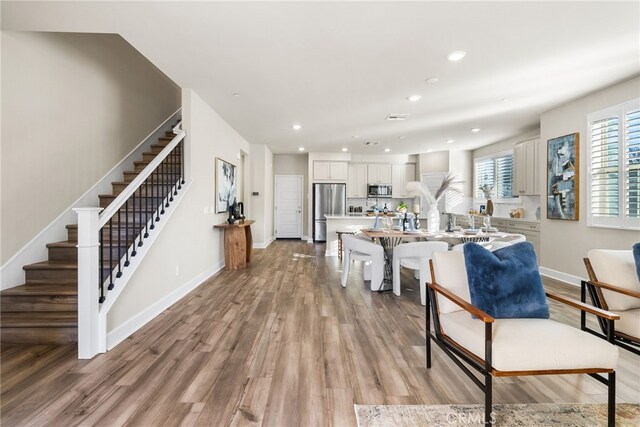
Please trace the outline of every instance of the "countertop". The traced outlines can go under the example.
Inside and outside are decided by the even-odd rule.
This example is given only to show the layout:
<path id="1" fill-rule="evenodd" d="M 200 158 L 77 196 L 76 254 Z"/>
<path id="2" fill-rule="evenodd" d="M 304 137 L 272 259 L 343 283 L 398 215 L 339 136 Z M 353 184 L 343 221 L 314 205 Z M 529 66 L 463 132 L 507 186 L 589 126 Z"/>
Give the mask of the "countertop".
<path id="1" fill-rule="evenodd" d="M 334 215 L 325 215 L 326 220 L 327 219 L 354 219 L 358 220 L 363 219 L 375 219 L 375 216 L 369 216 L 364 213 L 360 214 L 356 214 Z"/>

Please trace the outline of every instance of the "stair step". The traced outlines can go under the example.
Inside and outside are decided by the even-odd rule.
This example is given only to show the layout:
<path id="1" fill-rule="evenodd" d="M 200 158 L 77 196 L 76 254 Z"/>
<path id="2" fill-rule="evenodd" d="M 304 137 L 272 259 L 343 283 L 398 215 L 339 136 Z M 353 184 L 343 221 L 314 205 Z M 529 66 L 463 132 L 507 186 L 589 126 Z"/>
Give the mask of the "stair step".
<path id="1" fill-rule="evenodd" d="M 1 342 L 4 344 L 69 344 L 77 342 L 77 311 L 68 311 L 50 312 L 36 311 L 34 312 L 4 312 L 0 314 L 1 332 Z"/>
<path id="2" fill-rule="evenodd" d="M 66 224 L 67 233 L 67 237 L 69 241 L 73 241 L 77 242 L 77 224 L 68 224 L 67 226 Z"/>
<path id="3" fill-rule="evenodd" d="M 68 281 L 77 280 L 77 262 L 67 261 L 45 261 L 41 262 L 22 266 L 25 271 L 26 282 L 28 283 L 32 280 L 49 280 L 53 281 L 64 280 Z"/>
<path id="4" fill-rule="evenodd" d="M 12 312 L 37 311 L 45 312 L 54 311 L 77 311 L 77 285 L 73 283 L 51 283 L 35 284 L 31 283 L 22 285 L 2 291 L 1 293 L 0 306 L 3 313 Z"/>
<path id="5" fill-rule="evenodd" d="M 48 248 L 49 260 L 52 261 L 77 261 L 77 241 L 70 241 L 68 240 L 59 242 L 49 243 L 45 246 Z"/>

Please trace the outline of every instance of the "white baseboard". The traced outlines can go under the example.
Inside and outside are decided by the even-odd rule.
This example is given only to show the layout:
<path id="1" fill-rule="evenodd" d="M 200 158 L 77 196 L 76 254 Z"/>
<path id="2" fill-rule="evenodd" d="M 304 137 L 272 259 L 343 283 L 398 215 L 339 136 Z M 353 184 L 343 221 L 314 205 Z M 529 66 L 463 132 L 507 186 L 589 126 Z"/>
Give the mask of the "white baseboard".
<path id="1" fill-rule="evenodd" d="M 107 333 L 107 350 L 111 350 L 120 343 L 145 325 L 203 283 L 212 276 L 221 270 L 224 266 L 224 260 L 222 259 L 212 266 L 180 287 L 145 309 L 113 330 Z"/>
<path id="2" fill-rule="evenodd" d="M 580 286 L 582 280 L 584 280 L 583 278 L 548 268 L 544 267 L 539 267 L 540 274 L 547 277 L 576 286 Z"/>
<path id="3" fill-rule="evenodd" d="M 46 260 L 48 253 L 46 246 L 47 243 L 67 240 L 67 234 L 66 225 L 77 223 L 77 214 L 71 209 L 81 207 L 93 207 L 99 204 L 98 195 L 111 193 L 111 182 L 122 180 L 122 172 L 130 168 L 133 161 L 142 157 L 142 153 L 149 149 L 150 145 L 156 143 L 158 137 L 163 136 L 167 127 L 181 110 L 179 109 L 168 118 L 145 138 L 118 163 L 88 190 L 68 207 L 8 260 L 5 264 L 0 267 L 0 290 L 8 289 L 25 283 L 25 275 L 22 266 Z"/>
<path id="4" fill-rule="evenodd" d="M 326 257 L 333 256 L 338 256 L 338 251 L 336 250 L 334 251 L 325 251 L 325 255 Z"/>
<path id="5" fill-rule="evenodd" d="M 276 239 L 272 236 L 271 238 L 266 241 L 268 242 L 260 243 L 253 243 L 253 248 L 256 249 L 265 249 Z"/>

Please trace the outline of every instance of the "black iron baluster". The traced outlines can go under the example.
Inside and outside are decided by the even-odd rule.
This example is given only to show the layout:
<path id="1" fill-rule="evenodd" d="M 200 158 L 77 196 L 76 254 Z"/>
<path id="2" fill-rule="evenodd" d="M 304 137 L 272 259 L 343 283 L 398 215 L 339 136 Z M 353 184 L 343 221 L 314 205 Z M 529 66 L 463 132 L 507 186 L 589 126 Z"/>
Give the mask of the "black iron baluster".
<path id="1" fill-rule="evenodd" d="M 138 236 L 139 237 L 138 246 L 139 247 L 143 245 L 143 232 L 144 228 L 143 223 L 143 197 L 147 197 L 142 194 L 142 185 L 140 185 L 138 189 L 139 193 L 139 226 L 140 228 Z"/>
<path id="2" fill-rule="evenodd" d="M 99 239 L 100 247 L 99 245 L 100 255 L 100 270 L 99 275 L 100 279 L 99 288 L 100 292 L 99 303 L 103 303 L 105 301 L 104 290 L 104 271 L 102 267 L 104 264 L 104 240 L 103 238 L 104 228 L 100 229 Z"/>
<path id="3" fill-rule="evenodd" d="M 132 249 L 131 256 L 133 257 L 137 255 L 136 246 L 136 212 L 136 191 L 134 191 L 131 196 L 132 204 L 133 222 L 132 227 L 133 225 L 132 232 Z"/>
<path id="4" fill-rule="evenodd" d="M 148 182 L 151 176 L 150 174 L 150 176 L 146 178 L 144 183 L 145 199 L 145 229 L 144 238 L 148 238 L 149 234 L 148 235 L 149 223 L 149 203 Z M 153 215 L 151 215 L 152 217 L 152 222 L 153 220 Z"/>
<path id="5" fill-rule="evenodd" d="M 129 232 L 129 213 L 128 206 L 129 200 L 128 198 L 125 202 L 125 249 L 125 255 L 126 259 L 124 265 L 125 267 L 130 265 L 129 258 L 129 244 L 128 240 Z M 118 232 L 121 233 L 121 227 Z"/>
<path id="6" fill-rule="evenodd" d="M 160 165 L 159 165 L 161 182 L 161 195 L 160 204 L 161 209 L 160 214 L 164 214 L 165 212 L 164 207 L 165 192 L 166 188 L 165 177 L 165 163 L 164 159 L 163 159 Z"/>
<path id="7" fill-rule="evenodd" d="M 166 194 L 165 196 L 166 200 L 165 203 L 165 207 L 169 207 L 170 203 L 169 204 L 170 200 L 169 198 L 171 194 L 170 184 L 171 186 L 170 177 L 170 167 L 169 158 L 167 155 L 163 161 L 165 165 L 164 175 L 165 183 L 165 190 Z"/>
<path id="8" fill-rule="evenodd" d="M 117 251 L 118 255 L 117 259 L 118 263 L 118 271 L 116 275 L 116 278 L 120 278 L 122 276 L 121 265 L 121 235 L 120 231 L 121 227 L 121 209 L 118 209 L 117 213 L 118 225 L 118 246 Z"/>
<path id="9" fill-rule="evenodd" d="M 160 171 L 161 165 L 158 165 L 158 166 L 155 171 L 156 177 L 156 194 L 157 198 L 155 207 L 156 211 L 156 222 L 160 221 L 160 213 L 164 213 L 160 211 L 162 205 L 163 205 L 161 197 Z"/>
<path id="10" fill-rule="evenodd" d="M 173 167 L 173 176 L 172 183 L 174 191 L 174 195 L 178 195 L 177 188 L 178 172 L 177 163 L 178 159 L 177 157 L 178 149 L 178 145 L 176 145 L 176 146 L 172 152 L 174 160 Z"/>
<path id="11" fill-rule="evenodd" d="M 183 140 L 181 140 L 177 147 L 179 147 L 179 158 L 180 166 L 179 171 L 180 169 L 180 175 L 178 185 L 178 189 L 182 189 L 182 184 L 184 184 L 183 175 L 183 167 L 182 169 L 184 155 L 183 150 Z"/>
<path id="12" fill-rule="evenodd" d="M 156 171 L 152 172 L 150 176 L 151 184 L 151 210 L 152 208 L 151 217 L 151 222 L 150 229 L 154 230 L 155 226 L 156 206 L 157 206 L 156 201 L 156 191 L 154 186 L 155 180 L 155 172 Z"/>
<path id="13" fill-rule="evenodd" d="M 109 243 L 109 264 L 107 272 L 109 273 L 109 283 L 108 290 L 112 290 L 114 288 L 113 279 L 113 273 L 112 269 L 113 263 L 113 245 L 112 230 L 113 232 L 112 224 L 113 216 L 109 220 L 109 232 L 110 236 Z M 102 264 L 101 267 L 103 269 L 106 267 Z"/>

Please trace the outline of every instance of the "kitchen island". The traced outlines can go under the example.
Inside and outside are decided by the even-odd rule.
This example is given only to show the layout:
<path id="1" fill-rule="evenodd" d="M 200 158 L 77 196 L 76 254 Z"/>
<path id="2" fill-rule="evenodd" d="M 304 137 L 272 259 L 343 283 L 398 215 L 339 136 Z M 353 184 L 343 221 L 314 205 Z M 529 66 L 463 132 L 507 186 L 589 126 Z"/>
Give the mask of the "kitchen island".
<path id="1" fill-rule="evenodd" d="M 325 215 L 327 226 L 326 241 L 325 256 L 338 256 L 338 240 L 336 231 L 352 230 L 352 231 L 356 232 L 364 228 L 370 228 L 374 225 L 375 217 L 364 213 L 360 214 L 330 215 Z"/>

